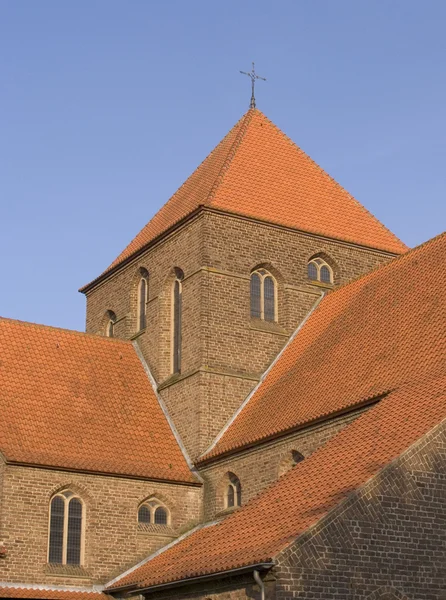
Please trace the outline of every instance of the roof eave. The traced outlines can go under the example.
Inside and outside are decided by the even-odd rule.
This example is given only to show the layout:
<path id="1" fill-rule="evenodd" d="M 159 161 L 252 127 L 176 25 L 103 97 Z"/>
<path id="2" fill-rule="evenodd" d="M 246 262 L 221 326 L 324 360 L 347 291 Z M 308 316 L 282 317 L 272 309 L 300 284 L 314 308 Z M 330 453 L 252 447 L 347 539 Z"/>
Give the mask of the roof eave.
<path id="1" fill-rule="evenodd" d="M 230 577 L 236 575 L 240 575 L 255 570 L 259 570 L 263 571 L 268 570 L 275 566 L 275 562 L 270 559 L 258 563 L 254 563 L 241 567 L 216 572 L 193 577 L 189 577 L 169 582 L 166 582 L 145 587 L 138 587 L 138 584 L 131 584 L 124 586 L 103 590 L 107 593 L 112 594 L 125 591 L 137 591 L 140 593 L 154 592 L 163 589 L 167 589 L 195 583 L 199 583 L 214 579 Z"/>
<path id="2" fill-rule="evenodd" d="M 321 238 L 326 240 L 344 243 L 363 249 L 370 250 L 393 257 L 399 256 L 410 250 L 410 248 L 398 252 L 370 246 L 356 242 L 333 237 L 322 234 L 293 227 L 276 222 L 265 220 L 255 216 L 222 209 L 218 207 L 208 205 L 200 204 L 197 208 L 187 214 L 165 230 L 118 263 L 107 269 L 100 275 L 87 284 L 78 289 L 80 293 L 86 294 L 92 290 L 109 276 L 117 272 L 122 268 L 132 262 L 151 247 L 160 242 L 166 237 L 184 225 L 190 220 L 205 210 L 211 212 L 232 216 L 296 232 L 313 237 Z"/>

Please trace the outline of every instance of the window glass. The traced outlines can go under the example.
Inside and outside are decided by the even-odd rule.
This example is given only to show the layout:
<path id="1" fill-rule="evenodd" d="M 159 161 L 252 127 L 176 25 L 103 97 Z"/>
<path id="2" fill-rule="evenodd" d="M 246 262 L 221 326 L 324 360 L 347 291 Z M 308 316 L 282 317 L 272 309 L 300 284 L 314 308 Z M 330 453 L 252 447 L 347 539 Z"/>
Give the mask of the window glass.
<path id="1" fill-rule="evenodd" d="M 55 496 L 51 502 L 50 525 L 49 554 L 49 562 L 52 563 L 62 564 L 63 560 L 63 547 L 64 525 L 64 521 L 65 501 L 59 496 Z"/>
<path id="2" fill-rule="evenodd" d="M 331 283 L 331 275 L 330 271 L 327 266 L 326 267 L 325 265 L 320 268 L 320 278 L 322 282 L 327 283 Z"/>
<path id="3" fill-rule="evenodd" d="M 140 280 L 139 291 L 139 305 L 138 309 L 139 319 L 139 329 L 140 331 L 146 328 L 146 314 L 147 292 L 147 281 L 145 277 Z"/>
<path id="4" fill-rule="evenodd" d="M 235 503 L 235 499 L 234 488 L 232 484 L 229 484 L 227 492 L 227 507 L 233 507 Z"/>
<path id="5" fill-rule="evenodd" d="M 162 507 L 158 507 L 155 511 L 155 523 L 157 524 L 161 524 L 166 525 L 167 523 L 167 511 Z"/>
<path id="6" fill-rule="evenodd" d="M 72 498 L 69 503 L 68 508 L 68 521 L 67 544 L 67 552 L 66 563 L 73 565 L 80 565 L 81 549 L 82 521 L 82 503 L 76 498 Z"/>
<path id="7" fill-rule="evenodd" d="M 308 277 L 312 280 L 317 280 L 318 278 L 318 271 L 316 265 L 312 262 L 311 261 L 308 265 Z"/>
<path id="8" fill-rule="evenodd" d="M 261 281 L 260 276 L 256 273 L 251 274 L 251 316 L 255 318 L 261 318 Z"/>
<path id="9" fill-rule="evenodd" d="M 151 522 L 151 519 L 150 510 L 146 505 L 142 505 L 139 509 L 138 514 L 138 522 L 147 524 Z"/>
<path id="10" fill-rule="evenodd" d="M 174 304 L 173 327 L 174 328 L 173 335 L 173 372 L 178 374 L 181 370 L 181 333 L 182 299 L 182 283 L 177 279 L 174 284 Z"/>
<path id="11" fill-rule="evenodd" d="M 264 320 L 269 321 L 275 321 L 275 288 L 273 279 L 269 275 L 264 280 Z"/>

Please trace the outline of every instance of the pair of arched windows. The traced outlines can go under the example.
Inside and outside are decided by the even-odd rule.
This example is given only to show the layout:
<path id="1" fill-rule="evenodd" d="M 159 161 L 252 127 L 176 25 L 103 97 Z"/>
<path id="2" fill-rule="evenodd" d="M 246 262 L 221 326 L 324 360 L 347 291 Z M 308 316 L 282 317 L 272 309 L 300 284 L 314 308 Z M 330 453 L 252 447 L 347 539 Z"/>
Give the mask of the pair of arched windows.
<path id="1" fill-rule="evenodd" d="M 155 499 L 150 500 L 145 502 L 139 507 L 138 512 L 138 523 L 145 524 L 168 525 L 170 520 L 169 512 L 166 507 L 162 505 L 159 501 Z"/>
<path id="2" fill-rule="evenodd" d="M 333 270 L 321 257 L 317 257 L 310 260 L 308 264 L 307 270 L 308 274 L 308 278 L 313 281 L 318 281 L 322 283 L 329 284 L 333 284 Z"/>
<path id="3" fill-rule="evenodd" d="M 53 497 L 51 501 L 50 508 L 49 540 L 48 561 L 56 564 L 81 565 L 84 531 L 84 505 L 78 496 L 69 491 L 64 491 Z"/>
<path id="4" fill-rule="evenodd" d="M 277 320 L 277 285 L 276 281 L 270 273 L 264 269 L 258 269 L 251 273 L 250 294 L 250 309 L 251 317 L 273 322 Z"/>

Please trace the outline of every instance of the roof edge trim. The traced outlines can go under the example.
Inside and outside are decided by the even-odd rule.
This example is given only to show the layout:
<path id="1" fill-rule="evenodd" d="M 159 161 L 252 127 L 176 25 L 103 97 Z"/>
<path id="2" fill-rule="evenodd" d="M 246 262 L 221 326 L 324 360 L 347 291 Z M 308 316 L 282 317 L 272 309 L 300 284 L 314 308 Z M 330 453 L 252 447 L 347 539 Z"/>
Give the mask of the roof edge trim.
<path id="1" fill-rule="evenodd" d="M 198 457 L 198 462 L 214 449 L 220 440 L 242 411 L 262 384 L 265 379 L 274 366 L 302 328 L 325 296 L 326 292 L 324 290 L 314 303 L 312 307 L 290 337 L 287 342 L 268 367 L 262 374 L 258 383 L 248 395 L 226 424 L 221 430 L 209 447 Z"/>
<path id="2" fill-rule="evenodd" d="M 269 560 L 257 563 L 253 563 L 240 567 L 192 577 L 188 577 L 181 579 L 140 588 L 136 587 L 137 591 L 143 593 L 147 591 L 155 591 L 159 589 L 166 589 L 199 582 L 203 582 L 222 577 L 227 577 L 244 574 L 253 570 L 269 570 L 277 564 L 270 559 Z M 116 588 L 110 590 L 109 594 L 123 589 L 125 588 Z"/>
<path id="3" fill-rule="evenodd" d="M 133 341 L 132 344 L 138 357 L 149 380 L 160 407 L 169 425 L 177 443 L 190 470 L 200 483 L 203 484 L 204 482 L 198 471 L 191 460 L 187 451 L 175 426 L 164 402 L 158 392 L 156 382 L 151 372 L 150 368 L 143 355 L 136 341 Z"/>
<path id="4" fill-rule="evenodd" d="M 103 471 L 90 470 L 86 469 L 42 464 L 20 461 L 6 459 L 5 464 L 14 467 L 35 468 L 54 471 L 61 471 L 71 473 L 81 473 L 126 479 L 157 482 L 162 483 L 166 483 L 185 486 L 193 486 L 195 487 L 203 485 L 200 482 L 188 481 L 144 476 L 126 473 L 119 473 Z"/>

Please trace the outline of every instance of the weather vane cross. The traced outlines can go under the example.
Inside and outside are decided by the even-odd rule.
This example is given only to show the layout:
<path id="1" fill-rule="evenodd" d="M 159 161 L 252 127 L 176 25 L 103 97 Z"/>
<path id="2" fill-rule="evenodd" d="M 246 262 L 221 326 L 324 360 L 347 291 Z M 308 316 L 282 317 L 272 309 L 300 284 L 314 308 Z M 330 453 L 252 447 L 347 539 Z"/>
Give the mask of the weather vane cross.
<path id="1" fill-rule="evenodd" d="M 266 81 L 266 79 L 257 75 L 255 72 L 255 66 L 253 61 L 252 63 L 252 68 L 251 72 L 248 72 L 240 71 L 240 73 L 249 76 L 251 80 L 252 92 L 250 104 L 250 108 L 254 108 L 256 107 L 255 96 L 255 83 L 256 79 L 260 79 L 261 80 Z"/>

